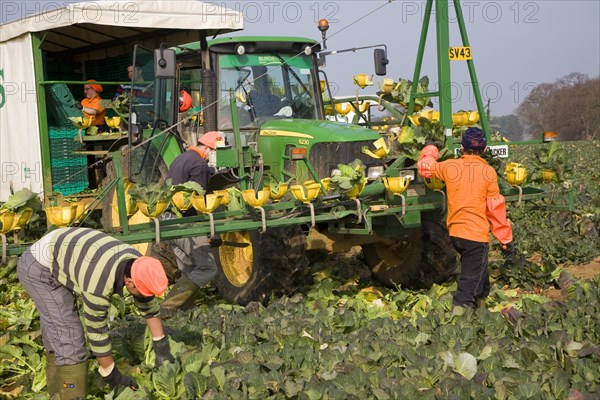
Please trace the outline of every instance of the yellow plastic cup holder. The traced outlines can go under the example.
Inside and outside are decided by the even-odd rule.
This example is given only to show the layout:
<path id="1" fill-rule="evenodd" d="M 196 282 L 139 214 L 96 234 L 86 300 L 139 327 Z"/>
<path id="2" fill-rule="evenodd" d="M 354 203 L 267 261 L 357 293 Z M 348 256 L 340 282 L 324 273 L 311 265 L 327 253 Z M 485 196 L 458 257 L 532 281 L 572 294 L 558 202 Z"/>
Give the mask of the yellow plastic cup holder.
<path id="1" fill-rule="evenodd" d="M 546 183 L 547 183 L 551 182 L 554 178 L 556 174 L 556 173 L 554 170 L 550 169 L 542 169 L 542 180 Z"/>
<path id="2" fill-rule="evenodd" d="M 201 195 L 193 194 L 190 199 L 191 203 L 195 210 L 201 213 L 212 213 L 219 205 L 223 204 L 224 197 L 222 193 L 216 193 L 217 192 L 205 195 Z M 224 189 L 223 192 L 227 192 Z"/>
<path id="3" fill-rule="evenodd" d="M 463 126 L 468 125 L 468 113 L 466 112 L 460 112 L 458 113 L 453 113 L 452 116 L 452 122 L 453 126 Z"/>
<path id="4" fill-rule="evenodd" d="M 528 174 L 526 167 L 519 163 L 511 162 L 506 165 L 505 172 L 506 180 L 513 186 L 517 186 L 524 182 Z"/>
<path id="5" fill-rule="evenodd" d="M 420 125 L 419 118 L 422 116 L 419 114 L 412 114 L 414 115 L 407 116 L 407 117 L 414 126 L 418 126 Z"/>
<path id="6" fill-rule="evenodd" d="M 353 78 L 354 84 L 361 88 L 364 88 L 373 84 L 372 77 L 374 76 L 370 76 L 367 74 L 357 74 L 353 76 Z"/>
<path id="7" fill-rule="evenodd" d="M 387 157 L 390 151 L 388 144 L 386 142 L 384 137 L 382 137 L 373 142 L 374 150 L 372 151 L 365 147 L 363 151 L 366 154 L 374 158 L 378 159 L 382 159 Z"/>
<path id="8" fill-rule="evenodd" d="M 398 177 L 383 177 L 383 182 L 385 187 L 387 191 L 395 195 L 400 194 L 405 191 L 408 187 L 410 183 L 411 178 L 404 176 Z"/>
<path id="9" fill-rule="evenodd" d="M 370 105 L 370 102 L 368 101 L 364 101 L 362 102 L 354 102 L 353 104 L 356 110 L 357 109 L 360 113 L 364 113 L 369 109 Z"/>
<path id="10" fill-rule="evenodd" d="M 347 115 L 351 110 L 352 112 L 352 106 L 349 104 L 351 103 L 336 103 L 335 106 L 336 113 L 341 115 L 343 116 Z"/>
<path id="11" fill-rule="evenodd" d="M 471 125 L 478 123 L 480 119 L 480 115 L 478 111 L 469 111 L 468 114 L 468 124 Z"/>
<path id="12" fill-rule="evenodd" d="M 0 213 L 0 233 L 2 234 L 10 232 L 16 224 L 18 218 L 16 213 L 6 210 L 2 210 Z"/>
<path id="13" fill-rule="evenodd" d="M 185 192 L 176 192 L 173 196 L 171 200 L 172 203 L 178 210 L 183 211 L 187 211 L 192 205 L 191 198 L 195 193 L 191 195 L 187 196 Z"/>
<path id="14" fill-rule="evenodd" d="M 117 116 L 113 117 L 105 117 L 105 121 L 111 130 L 119 127 L 121 123 L 121 117 Z"/>
<path id="15" fill-rule="evenodd" d="M 268 186 L 266 186 L 262 189 L 257 192 L 253 189 L 244 190 L 241 192 L 244 200 L 249 205 L 254 208 L 258 208 L 263 206 L 269 200 L 270 196 L 270 190 Z"/>
<path id="16" fill-rule="evenodd" d="M 325 177 L 327 178 L 324 178 L 319 181 L 323 188 L 325 192 L 328 192 L 329 190 L 331 179 L 330 177 Z M 306 188 L 308 185 L 316 184 L 314 183 L 320 184 L 314 180 L 308 180 L 303 183 L 303 184 Z"/>
<path id="17" fill-rule="evenodd" d="M 65 227 L 71 224 L 77 217 L 77 205 L 75 204 L 64 206 L 58 206 L 48 207 L 44 209 L 47 217 L 48 222 L 53 225 L 59 227 Z"/>
<path id="18" fill-rule="evenodd" d="M 219 195 L 221 196 L 220 203 L 221 205 L 228 206 L 230 202 L 230 196 L 228 190 L 214 190 L 213 194 Z"/>
<path id="19" fill-rule="evenodd" d="M 443 189 L 445 186 L 445 182 L 437 178 L 425 178 L 424 181 L 425 185 L 431 190 L 435 191 Z"/>
<path id="20" fill-rule="evenodd" d="M 318 195 L 321 189 L 321 184 L 315 182 L 302 185 L 291 185 L 290 190 L 295 198 L 305 204 L 308 204 L 315 199 Z"/>
<path id="21" fill-rule="evenodd" d="M 350 190 L 345 193 L 347 197 L 351 199 L 355 199 L 361 194 L 365 187 L 367 183 L 366 178 L 362 183 L 354 185 Z"/>
<path id="22" fill-rule="evenodd" d="M 393 91 L 394 85 L 394 80 L 390 78 L 384 78 L 383 80 L 383 84 L 379 83 L 378 82 L 381 91 L 385 94 L 389 94 Z"/>
<path id="23" fill-rule="evenodd" d="M 150 218 L 156 218 L 165 212 L 170 202 L 167 200 L 159 201 L 152 212 L 150 212 L 149 206 L 146 202 L 138 200 L 137 203 L 139 209 L 142 214 Z"/>
<path id="24" fill-rule="evenodd" d="M 285 195 L 288 191 L 289 187 L 288 183 L 284 182 L 280 183 L 276 186 L 277 190 L 275 190 L 269 186 L 270 192 L 270 199 L 274 202 L 279 202 Z"/>
<path id="25" fill-rule="evenodd" d="M 82 201 L 78 201 L 73 203 L 73 204 L 77 206 L 76 217 L 75 222 L 78 223 L 82 222 L 86 216 L 90 211 L 89 209 L 85 209 L 90 205 Z"/>
<path id="26" fill-rule="evenodd" d="M 0 211 L 0 233 L 5 233 L 22 229 L 29 221 L 33 213 L 33 209 L 28 207 L 16 212 L 5 210 Z"/>
<path id="27" fill-rule="evenodd" d="M 90 127 L 92 123 L 93 119 L 92 117 L 84 117 L 81 116 L 77 117 L 68 117 L 68 118 L 74 125 L 76 127 L 79 129 L 86 129 Z"/>
<path id="28" fill-rule="evenodd" d="M 320 80 L 319 83 L 319 85 L 321 93 L 325 92 L 326 86 L 326 81 L 324 80 Z"/>
<path id="29" fill-rule="evenodd" d="M 261 214 L 262 228 L 261 233 L 265 232 L 267 227 L 266 218 L 266 212 L 262 206 L 269 200 L 271 191 L 270 192 L 270 187 L 266 186 L 261 190 L 255 193 L 254 189 L 243 190 L 241 193 L 244 201 L 252 207 L 256 209 L 260 210 Z"/>

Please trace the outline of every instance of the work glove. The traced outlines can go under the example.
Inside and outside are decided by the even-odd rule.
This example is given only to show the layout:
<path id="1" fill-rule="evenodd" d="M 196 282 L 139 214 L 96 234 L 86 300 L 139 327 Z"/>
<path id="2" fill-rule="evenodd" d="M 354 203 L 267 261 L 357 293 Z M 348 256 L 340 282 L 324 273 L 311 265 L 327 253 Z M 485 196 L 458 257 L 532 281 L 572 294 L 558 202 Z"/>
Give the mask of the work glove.
<path id="1" fill-rule="evenodd" d="M 153 345 L 155 353 L 155 367 L 158 367 L 162 365 L 164 361 L 169 361 L 169 363 L 173 363 L 176 361 L 170 351 L 169 345 L 166 335 L 164 337 L 158 340 L 153 340 Z"/>
<path id="2" fill-rule="evenodd" d="M 512 258 L 515 252 L 514 246 L 514 242 L 510 240 L 510 242 L 501 245 L 500 249 L 502 254 L 505 259 L 509 259 Z"/>
<path id="3" fill-rule="evenodd" d="M 130 377 L 125 375 L 122 375 L 118 369 L 115 365 L 112 371 L 108 376 L 103 378 L 105 383 L 107 383 L 112 390 L 118 386 L 128 387 L 134 390 L 138 390 L 139 388 L 138 384 Z"/>
<path id="4" fill-rule="evenodd" d="M 209 241 L 210 246 L 211 248 L 215 248 L 219 247 L 223 244 L 223 240 L 219 237 L 215 238 L 211 238 Z"/>
<path id="5" fill-rule="evenodd" d="M 82 110 L 83 108 L 82 104 L 80 103 L 82 102 L 76 101 L 74 104 L 77 109 Z"/>

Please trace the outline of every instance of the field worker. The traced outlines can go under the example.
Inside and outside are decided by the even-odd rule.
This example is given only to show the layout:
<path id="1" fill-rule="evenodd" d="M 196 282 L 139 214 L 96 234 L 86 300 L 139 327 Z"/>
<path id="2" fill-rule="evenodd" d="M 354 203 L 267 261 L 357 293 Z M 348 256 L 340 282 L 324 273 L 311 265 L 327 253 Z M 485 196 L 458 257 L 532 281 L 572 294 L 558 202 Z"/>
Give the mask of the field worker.
<path id="1" fill-rule="evenodd" d="M 192 106 L 192 98 L 191 96 L 186 90 L 182 89 L 179 94 L 179 112 L 185 112 L 189 110 Z"/>
<path id="2" fill-rule="evenodd" d="M 256 117 L 274 116 L 280 112 L 282 108 L 289 105 L 289 101 L 284 101 L 279 97 L 273 94 L 271 90 L 267 67 L 261 66 L 252 67 L 254 78 L 254 86 L 248 95 L 248 100 L 250 105 L 253 109 Z M 291 108 L 289 108 L 290 114 L 281 116 L 292 117 Z"/>
<path id="3" fill-rule="evenodd" d="M 199 290 L 215 278 L 217 271 L 216 263 L 210 247 L 208 236 L 198 236 L 170 240 L 169 244 L 175 254 L 178 267 L 182 274 L 172 287 L 161 306 L 161 316 L 165 318 L 171 317 L 178 308 L 183 310 L 192 308 Z M 182 184 L 190 181 L 194 181 L 206 189 L 210 178 L 215 171 L 208 163 L 211 153 L 215 152 L 217 142 L 224 139 L 218 132 L 212 131 L 201 136 L 198 142 L 198 146 L 191 147 L 175 159 L 168 170 L 167 179 L 171 179 L 173 185 Z M 164 220 L 176 217 L 172 212 L 168 211 L 161 216 Z M 195 215 L 195 211 L 190 209 L 186 215 Z"/>
<path id="4" fill-rule="evenodd" d="M 443 180 L 446 184 L 448 200 L 447 224 L 452 244 L 460 255 L 461 263 L 461 272 L 458 282 L 458 288 L 453 298 L 453 305 L 472 308 L 483 307 L 490 290 L 488 263 L 489 234 L 490 224 L 492 233 L 501 244 L 503 253 L 508 256 L 514 252 L 513 244 L 512 229 L 506 217 L 505 198 L 500 194 L 496 171 L 480 156 L 487 147 L 485 132 L 478 128 L 470 128 L 464 133 L 461 144 L 462 156 L 458 159 L 451 159 L 437 163 L 438 149 L 433 145 L 426 145 L 422 150 L 417 164 L 420 175 L 426 178 L 434 177 Z"/>
<path id="5" fill-rule="evenodd" d="M 97 126 L 99 133 L 104 132 L 106 128 L 105 120 L 106 110 L 102 107 L 100 93 L 103 93 L 103 87 L 94 80 L 93 79 L 87 81 L 83 88 L 85 97 L 82 101 L 76 103 L 76 107 L 82 110 L 84 118 L 92 118 L 91 126 Z"/>
<path id="6" fill-rule="evenodd" d="M 152 92 L 147 90 L 150 89 L 142 84 L 143 80 L 143 70 L 141 64 L 132 65 L 127 66 L 128 79 L 133 83 L 129 84 L 121 84 L 117 89 L 113 98 L 113 102 L 120 96 L 133 94 L 135 100 L 134 104 L 152 104 L 153 96 Z"/>
<path id="7" fill-rule="evenodd" d="M 157 367 L 165 361 L 174 362 L 159 314 L 159 305 L 155 296 L 160 295 L 167 289 L 168 281 L 161 263 L 152 257 L 144 257 L 132 247 L 99 231 L 86 228 L 61 228 L 48 233 L 24 252 L 18 263 L 17 270 L 19 280 L 35 304 L 40 316 L 43 343 L 46 350 L 46 370 L 49 395 L 65 399 L 85 398 L 87 391 L 87 354 L 83 327 L 76 302 L 76 295 L 81 299 L 82 318 L 91 352 L 98 361 L 100 374 L 111 389 L 118 386 L 139 388 L 131 377 L 121 374 L 114 363 L 109 335 L 108 318 L 111 297 L 114 293 L 123 296 L 123 286 L 132 295 L 135 304 L 144 318 L 152 335 Z"/>

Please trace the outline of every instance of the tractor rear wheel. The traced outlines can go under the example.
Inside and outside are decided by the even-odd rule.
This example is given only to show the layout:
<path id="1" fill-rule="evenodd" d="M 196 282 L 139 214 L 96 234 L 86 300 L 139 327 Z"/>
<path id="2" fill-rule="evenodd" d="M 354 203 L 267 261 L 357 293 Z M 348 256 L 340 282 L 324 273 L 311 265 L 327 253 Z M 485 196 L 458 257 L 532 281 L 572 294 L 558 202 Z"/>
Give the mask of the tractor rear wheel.
<path id="1" fill-rule="evenodd" d="M 270 228 L 262 235 L 257 231 L 235 232 L 221 234 L 222 245 L 216 249 L 215 257 L 218 268 L 218 275 L 214 282 L 222 297 L 230 301 L 245 305 L 252 301 L 265 302 L 273 295 L 278 296 L 292 293 L 306 284 L 308 261 L 305 250 L 306 238 L 299 226 Z"/>
<path id="2" fill-rule="evenodd" d="M 388 286 L 399 285 L 404 288 L 413 289 L 429 288 L 434 284 L 440 284 L 454 279 L 457 273 L 457 254 L 451 243 L 447 229 L 442 222 L 423 221 L 421 228 L 405 240 L 389 240 L 363 245 L 363 252 L 364 258 L 374 277 L 380 282 Z"/>

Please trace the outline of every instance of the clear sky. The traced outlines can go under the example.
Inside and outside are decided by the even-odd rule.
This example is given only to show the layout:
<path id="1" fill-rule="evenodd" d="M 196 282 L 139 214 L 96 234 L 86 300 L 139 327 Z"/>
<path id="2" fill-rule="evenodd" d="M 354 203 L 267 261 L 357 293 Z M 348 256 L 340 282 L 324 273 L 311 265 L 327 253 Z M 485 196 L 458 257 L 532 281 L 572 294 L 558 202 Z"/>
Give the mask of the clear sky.
<path id="1" fill-rule="evenodd" d="M 462 0 L 461 4 L 466 21 L 469 41 L 473 49 L 475 67 L 485 103 L 489 98 L 493 116 L 512 113 L 536 84 L 552 82 L 572 72 L 580 72 L 594 78 L 600 74 L 600 0 L 516 0 L 476 1 Z M 425 5 L 425 1 L 383 0 L 357 1 L 262 1 L 241 0 L 237 1 L 206 1 L 243 12 L 245 16 L 245 31 L 236 34 L 260 35 L 299 36 L 321 39 L 316 26 L 319 19 L 326 18 L 330 21 L 327 44 L 329 50 L 334 50 L 380 44 L 387 44 L 389 61 L 387 77 L 412 79 Z M 352 75 L 358 73 L 374 74 L 372 49 L 328 57 L 326 70 L 330 81 L 337 85 L 339 95 L 353 95 L 357 90 L 352 81 Z M 465 62 L 451 62 L 455 110 L 475 108 Z M 65 1 L 3 0 L 0 4 L 0 21 L 5 22 L 29 15 Z M 430 26 L 422 74 L 430 76 L 430 90 L 435 89 L 437 82 L 435 51 L 435 29 Z M 455 11 L 450 7 L 451 46 L 461 46 Z M 375 81 L 383 79 L 375 76 Z"/>

